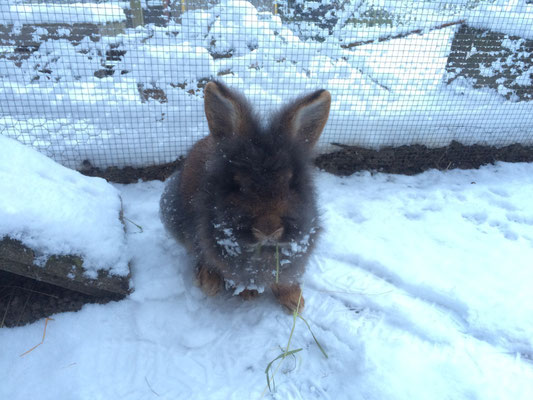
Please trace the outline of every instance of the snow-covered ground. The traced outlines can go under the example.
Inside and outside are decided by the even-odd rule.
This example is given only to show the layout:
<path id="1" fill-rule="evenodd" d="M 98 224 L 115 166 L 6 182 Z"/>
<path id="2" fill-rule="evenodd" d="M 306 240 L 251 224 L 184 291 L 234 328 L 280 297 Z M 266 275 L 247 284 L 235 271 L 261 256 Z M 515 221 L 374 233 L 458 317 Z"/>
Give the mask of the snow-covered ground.
<path id="1" fill-rule="evenodd" d="M 446 63 L 457 25 L 431 31 L 436 26 L 471 18 L 475 26 L 499 29 L 506 33 L 531 37 L 533 7 L 517 0 L 492 3 L 458 0 L 449 5 L 436 1 L 377 0 L 351 1 L 345 8 L 331 35 L 315 25 L 308 34 L 324 37 L 324 42 L 301 36 L 294 25 L 267 11 L 259 12 L 251 3 L 240 0 L 225 0 L 208 8 L 188 11 L 181 16 L 181 23 L 171 23 L 166 27 L 147 26 L 129 30 L 116 36 L 103 36 L 96 42 L 86 37 L 79 44 L 68 41 L 68 27 L 60 40 L 48 40 L 35 52 L 15 66 L 15 46 L 0 46 L 0 133 L 35 147 L 64 165 L 78 169 L 85 158 L 95 166 L 143 166 L 173 161 L 207 132 L 202 107 L 202 88 L 206 81 L 215 78 L 243 91 L 264 113 L 303 92 L 326 87 L 332 95 L 331 117 L 319 144 L 320 150 L 327 150 L 331 141 L 377 148 L 388 145 L 423 144 L 433 147 L 444 146 L 455 140 L 468 144 L 506 145 L 513 143 L 532 144 L 533 102 L 518 102 L 513 88 L 502 86 L 500 92 L 512 97 L 509 101 L 491 89 L 473 89 L 471 81 L 456 79 L 452 85 L 446 85 Z M 422 29 L 424 34 L 346 49 L 341 46 L 353 41 L 375 39 Z M 20 14 L 20 21 L 12 26 L 12 34 L 19 32 L 25 15 L 46 15 L 38 5 L 3 5 L 10 18 L 16 18 L 19 7 L 29 7 L 35 14 Z M 393 17 L 390 22 L 366 25 L 353 22 L 373 8 Z M 113 4 L 60 6 L 98 20 L 98 9 L 121 8 Z M 93 74 L 111 63 L 115 74 L 110 77 L 98 77 Z M 532 72 L 527 69 L 516 81 L 523 86 L 531 84 Z M 105 59 L 108 51 L 126 52 L 113 61 Z M 141 90 L 156 90 L 156 99 L 143 97 Z M 518 48 L 524 39 L 508 39 L 508 46 Z M 508 59 L 484 68 L 501 68 L 514 59 Z M 35 31 L 35 41 L 46 36 L 44 31 Z M 530 58 L 530 51 L 524 51 L 523 60 Z M 75 20 L 66 13 L 65 20 Z"/>
<path id="2" fill-rule="evenodd" d="M 530 296 L 533 285 L 533 183 L 533 164 L 498 164 L 475 170 L 431 171 L 412 177 L 363 172 L 344 179 L 317 171 L 317 184 L 324 231 L 304 277 L 305 317 L 330 358 L 324 358 L 303 322 L 298 320 L 290 348 L 304 349 L 283 362 L 275 378 L 276 388 L 271 394 L 266 387 L 265 368 L 287 343 L 293 318 L 285 313 L 269 293 L 249 303 L 228 294 L 207 299 L 193 284 L 192 264 L 184 249 L 166 234 L 158 216 L 158 203 L 164 184 L 158 181 L 116 186 L 122 195 L 126 217 L 142 226 L 143 231 L 129 223 L 127 252 L 132 258 L 132 277 L 136 291 L 123 301 L 104 305 L 86 305 L 80 312 L 55 315 L 48 324 L 44 343 L 23 357 L 19 356 L 42 340 L 44 320 L 19 328 L 0 329 L 0 399 L 256 399 L 263 398 L 282 399 L 484 399 L 530 400 L 533 396 L 533 303 Z"/>

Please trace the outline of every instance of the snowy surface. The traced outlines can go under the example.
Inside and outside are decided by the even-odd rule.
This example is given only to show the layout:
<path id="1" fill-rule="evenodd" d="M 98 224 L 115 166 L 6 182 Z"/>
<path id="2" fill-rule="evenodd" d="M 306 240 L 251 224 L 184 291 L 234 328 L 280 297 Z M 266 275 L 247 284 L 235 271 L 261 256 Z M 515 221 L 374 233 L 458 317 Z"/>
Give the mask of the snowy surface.
<path id="1" fill-rule="evenodd" d="M 96 278 L 98 269 L 108 270 L 112 274 L 125 275 L 129 272 L 126 255 L 126 239 L 123 226 L 119 219 L 121 208 L 121 200 L 118 191 L 101 178 L 86 177 L 75 171 L 65 168 L 38 152 L 11 139 L 0 136 L 0 239 L 6 235 L 20 241 L 34 250 L 38 259 L 44 265 L 49 255 L 80 255 L 84 261 L 83 265 L 89 277 Z"/>
<path id="2" fill-rule="evenodd" d="M 39 23 L 92 23 L 99 24 L 111 22 L 124 21 L 126 18 L 122 7 L 116 4 L 82 3 L 58 4 L 31 4 L 25 3 L 15 5 L 13 0 L 0 0 L 0 15 L 2 18 L 2 23 L 14 23 L 18 24 Z"/>
<path id="3" fill-rule="evenodd" d="M 475 9 L 467 13 L 467 23 L 472 27 L 492 30 L 498 32 L 521 37 L 525 39 L 533 39 L 533 4 L 526 4 L 526 0 L 498 0 L 493 3 L 484 3 Z"/>
<path id="4" fill-rule="evenodd" d="M 468 0 L 458 2 L 417 0 L 371 0 L 367 1 L 351 1 L 343 8 L 332 35 L 347 44 L 354 42 L 379 39 L 391 36 L 406 34 L 416 29 L 427 31 L 444 24 L 463 20 Z M 379 13 L 372 18 L 372 12 L 376 13 L 379 9 L 381 16 Z M 365 17 L 365 13 L 370 11 L 371 14 Z M 354 23 L 348 22 L 355 19 Z M 364 23 L 365 20 L 372 23 Z M 380 19 L 382 23 L 378 23 Z"/>
<path id="5" fill-rule="evenodd" d="M 133 258 L 132 275 L 136 290 L 123 302 L 85 306 L 80 312 L 55 315 L 48 323 L 44 344 L 23 357 L 19 356 L 42 339 L 44 320 L 23 327 L 0 330 L 0 372 L 9 378 L 0 385 L 0 398 L 13 399 L 111 398 L 116 399 L 260 399 L 262 394 L 271 399 L 394 399 L 417 400 L 437 399 L 530 400 L 533 396 L 533 309 L 531 300 L 533 245 L 533 164 L 499 164 L 478 170 L 430 171 L 414 177 L 364 173 L 341 179 L 318 171 L 317 181 L 324 231 L 304 277 L 305 316 L 330 357 L 325 360 L 302 321 L 296 325 L 292 348 L 304 348 L 295 358 L 287 358 L 276 376 L 276 392 L 269 394 L 263 370 L 287 342 L 292 322 L 269 293 L 250 303 L 228 294 L 208 299 L 192 284 L 192 265 L 183 248 L 166 235 L 157 215 L 163 182 L 116 185 L 123 197 L 126 216 L 143 227 L 143 232 L 129 224 L 127 253 Z"/>
<path id="6" fill-rule="evenodd" d="M 45 41 L 38 50 L 14 65 L 14 46 L 0 47 L 0 133 L 32 146 L 64 165 L 78 169 L 85 158 L 95 166 L 143 166 L 173 161 L 208 131 L 203 110 L 202 86 L 215 77 L 244 92 L 264 115 L 297 95 L 320 88 L 329 89 L 333 100 L 329 122 L 319 144 L 320 150 L 327 151 L 332 141 L 375 148 L 408 144 L 424 144 L 432 147 L 445 146 L 455 139 L 467 145 L 476 143 L 501 146 L 515 143 L 532 144 L 533 102 L 508 101 L 494 89 L 473 89 L 472 82 L 456 79 L 452 85 L 446 85 L 446 64 L 456 26 L 430 31 L 433 27 L 465 18 L 469 2 L 459 0 L 446 7 L 440 2 L 375 1 L 350 3 L 344 11 L 334 32 L 322 43 L 311 38 L 301 37 L 278 17 L 269 12 L 260 12 L 250 3 L 240 0 L 225 0 L 210 8 L 188 11 L 181 17 L 181 24 L 171 23 L 167 27 L 145 26 L 94 42 L 87 37 L 77 46 L 65 39 Z M 370 26 L 349 22 L 371 6 L 382 8 L 394 17 L 390 23 Z M 422 28 L 424 34 L 346 49 L 340 46 L 352 40 L 375 39 Z M 166 102 L 141 98 L 140 88 L 164 93 Z M 113 68 L 114 76 L 99 79 L 94 74 L 105 66 Z M 518 78 L 517 85 L 528 85 L 532 80 L 528 71 Z M 106 60 L 106 52 L 111 50 L 125 53 L 116 60 Z M 527 20 L 531 6 L 527 5 L 516 19 Z M 506 94 L 515 89 L 502 85 L 498 92 Z"/>

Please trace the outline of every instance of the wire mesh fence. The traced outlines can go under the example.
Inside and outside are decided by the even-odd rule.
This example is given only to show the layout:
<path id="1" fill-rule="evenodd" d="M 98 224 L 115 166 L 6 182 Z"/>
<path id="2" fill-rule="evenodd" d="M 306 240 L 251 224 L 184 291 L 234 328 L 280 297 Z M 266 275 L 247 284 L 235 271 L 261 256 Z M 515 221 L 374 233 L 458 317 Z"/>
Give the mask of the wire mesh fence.
<path id="1" fill-rule="evenodd" d="M 319 144 L 319 151 L 328 152 L 334 143 L 376 149 L 406 145 L 423 145 L 430 149 L 449 145 L 454 141 L 467 145 L 505 146 L 513 144 L 533 146 L 533 3 L 527 0 L 496 1 L 470 0 L 439 1 L 375 0 L 278 0 L 225 0 L 35 1 L 0 0 L 0 133 L 31 146 L 67 166 L 79 169 L 85 160 L 98 167 L 148 166 L 172 162 L 208 131 L 203 112 L 203 88 L 208 81 L 216 78 L 244 93 L 264 116 L 297 95 L 322 87 L 331 91 L 333 101 L 330 118 Z"/>

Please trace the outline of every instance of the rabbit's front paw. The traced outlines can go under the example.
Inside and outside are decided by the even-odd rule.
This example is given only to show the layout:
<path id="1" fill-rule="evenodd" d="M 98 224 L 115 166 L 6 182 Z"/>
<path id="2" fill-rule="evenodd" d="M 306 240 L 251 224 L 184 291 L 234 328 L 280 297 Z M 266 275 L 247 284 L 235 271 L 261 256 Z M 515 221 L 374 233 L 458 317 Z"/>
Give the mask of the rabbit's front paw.
<path id="1" fill-rule="evenodd" d="M 202 290 L 205 294 L 209 296 L 213 296 L 217 294 L 222 286 L 223 282 L 222 278 L 218 273 L 208 269 L 205 265 L 198 265 L 197 268 L 196 279 L 196 283 Z"/>
<path id="2" fill-rule="evenodd" d="M 279 303 L 287 309 L 287 311 L 291 312 L 297 311 L 299 314 L 303 311 L 305 303 L 302 294 L 302 290 L 298 284 L 294 285 L 289 285 L 275 284 L 271 286 L 271 288 L 273 293 L 277 299 Z"/>
<path id="3" fill-rule="evenodd" d="M 246 289 L 239 293 L 239 297 L 240 297 L 244 300 L 251 300 L 256 298 L 259 296 L 259 292 L 257 290 L 253 289 Z"/>

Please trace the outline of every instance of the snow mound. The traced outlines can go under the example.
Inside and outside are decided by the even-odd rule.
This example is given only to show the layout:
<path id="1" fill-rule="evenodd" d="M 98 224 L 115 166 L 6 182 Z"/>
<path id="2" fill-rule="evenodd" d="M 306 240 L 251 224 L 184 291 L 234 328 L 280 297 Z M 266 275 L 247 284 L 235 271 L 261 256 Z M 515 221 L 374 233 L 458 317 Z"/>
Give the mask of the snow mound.
<path id="1" fill-rule="evenodd" d="M 124 229 L 119 217 L 121 210 L 121 201 L 118 191 L 102 179 L 86 177 L 75 171 L 66 168 L 34 150 L 4 136 L 0 136 L 0 216 L 0 238 L 6 236 L 17 239 L 34 250 L 43 260 L 52 255 L 65 255 L 70 254 L 82 256 L 87 276 L 95 278 L 99 269 L 109 269 L 110 273 L 125 276 L 129 272 L 125 251 L 126 244 Z"/>
<path id="2" fill-rule="evenodd" d="M 192 80 L 197 80 L 214 75 L 214 66 L 213 59 L 205 48 L 192 46 L 187 42 L 174 44 L 141 46 L 131 50 L 126 56 L 124 61 L 121 65 L 125 69 L 133 72 L 131 76 L 133 76 L 141 82 L 149 76 L 151 81 L 157 82 L 160 84 L 168 84 Z"/>

